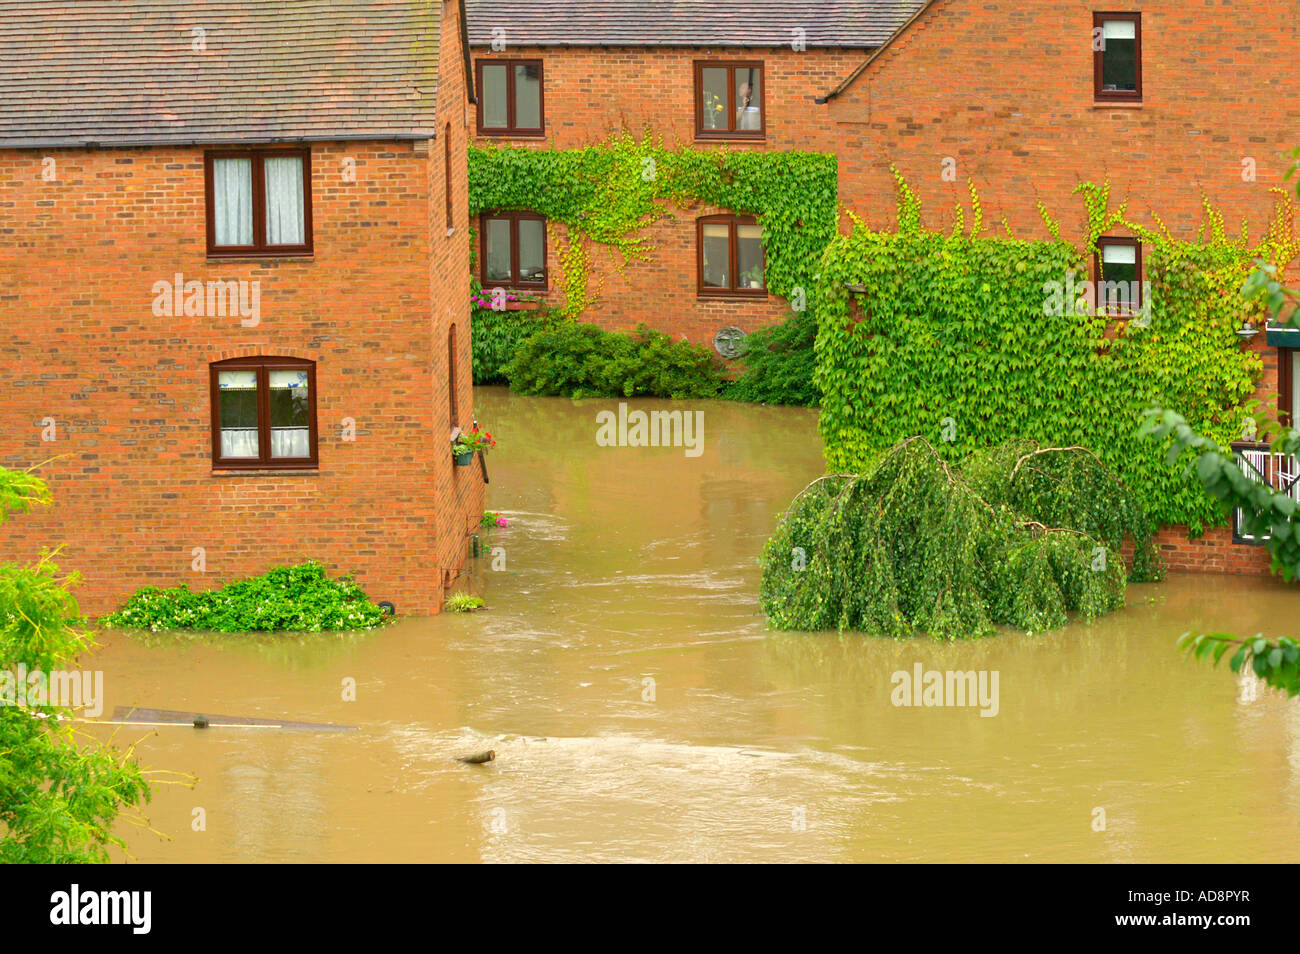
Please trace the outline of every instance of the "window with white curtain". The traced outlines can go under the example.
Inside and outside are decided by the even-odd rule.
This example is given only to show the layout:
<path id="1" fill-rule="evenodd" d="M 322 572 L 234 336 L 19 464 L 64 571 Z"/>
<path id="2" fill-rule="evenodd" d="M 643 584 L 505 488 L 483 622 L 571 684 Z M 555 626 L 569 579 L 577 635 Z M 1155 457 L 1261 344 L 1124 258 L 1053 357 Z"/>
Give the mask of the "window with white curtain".
<path id="1" fill-rule="evenodd" d="M 213 465 L 223 469 L 316 466 L 315 364 L 302 359 L 277 357 L 249 357 L 217 362 L 210 366 L 213 413 Z"/>
<path id="2" fill-rule="evenodd" d="M 310 151 L 306 149 L 265 149 L 207 153 L 208 251 L 210 255 L 270 255 L 303 254 L 312 252 L 310 172 Z"/>
<path id="3" fill-rule="evenodd" d="M 252 159 L 227 157 L 213 159 L 213 185 L 215 244 L 219 246 L 251 246 L 253 242 L 253 202 Z"/>

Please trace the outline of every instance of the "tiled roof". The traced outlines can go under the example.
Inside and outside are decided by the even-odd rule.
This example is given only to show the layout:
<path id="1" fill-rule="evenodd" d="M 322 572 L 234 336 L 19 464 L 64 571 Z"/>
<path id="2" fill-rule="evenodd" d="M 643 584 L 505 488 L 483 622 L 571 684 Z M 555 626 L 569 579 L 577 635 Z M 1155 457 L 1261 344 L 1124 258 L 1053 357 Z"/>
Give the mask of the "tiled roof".
<path id="1" fill-rule="evenodd" d="M 922 0 L 467 0 L 471 46 L 488 46 L 499 36 L 510 46 L 627 46 L 656 45 L 698 47 L 789 47 L 800 29 L 807 47 L 873 48 L 881 45 L 922 6 Z"/>
<path id="2" fill-rule="evenodd" d="M 441 10 L 438 0 L 7 0 L 0 0 L 0 147 L 292 141 L 343 138 L 428 138 L 434 134 Z"/>

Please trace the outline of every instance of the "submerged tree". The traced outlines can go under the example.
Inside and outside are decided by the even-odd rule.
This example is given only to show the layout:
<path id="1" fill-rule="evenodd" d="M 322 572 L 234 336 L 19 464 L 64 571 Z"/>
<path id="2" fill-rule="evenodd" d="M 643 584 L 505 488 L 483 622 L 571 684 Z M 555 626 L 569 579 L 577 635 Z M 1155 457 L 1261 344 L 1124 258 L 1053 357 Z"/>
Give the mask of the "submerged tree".
<path id="1" fill-rule="evenodd" d="M 124 847 L 123 839 L 112 834 L 112 825 L 122 809 L 148 800 L 151 791 L 140 768 L 131 761 L 129 748 L 124 754 L 77 733 L 70 711 L 43 698 L 17 706 L 7 690 L 0 706 L 0 862 L 77 863 L 107 861 L 109 846 Z M 32 565 L 0 564 L 0 680 L 13 690 L 17 677 L 38 673 L 37 679 L 74 667 L 78 655 L 92 645 L 69 587 L 76 582 L 76 574 L 63 576 L 48 554 Z M 0 469 L 0 520 L 50 502 L 49 488 L 33 474 Z"/>
<path id="2" fill-rule="evenodd" d="M 1093 618 L 1123 606 L 1127 577 L 1120 551 L 1126 536 L 1134 542 L 1134 579 L 1155 579 L 1159 573 L 1150 524 L 1143 509 L 1121 482 L 1084 448 L 1046 448 L 1018 440 L 972 456 L 958 470 L 922 437 L 912 437 L 893 448 L 867 474 L 831 474 L 814 481 L 796 497 L 764 549 L 760 602 L 772 625 L 779 629 L 850 629 L 897 637 L 926 633 L 941 640 L 989 635 L 998 624 L 1036 632 L 1065 625 L 1069 611 Z"/>

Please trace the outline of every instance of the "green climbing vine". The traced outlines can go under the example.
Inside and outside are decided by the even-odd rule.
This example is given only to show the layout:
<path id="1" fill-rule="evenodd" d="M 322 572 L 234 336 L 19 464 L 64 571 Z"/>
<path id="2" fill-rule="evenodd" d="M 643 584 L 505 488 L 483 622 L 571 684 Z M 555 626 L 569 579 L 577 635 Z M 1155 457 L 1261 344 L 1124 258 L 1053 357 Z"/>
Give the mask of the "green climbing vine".
<path id="1" fill-rule="evenodd" d="M 1253 244 L 1244 230 L 1230 237 L 1219 214 L 1207 205 L 1202 233 L 1193 241 L 1176 239 L 1157 218 L 1154 229 L 1129 220 L 1124 206 L 1111 207 L 1109 186 L 1079 185 L 1090 233 L 1082 250 L 1060 238 L 1060 228 L 1040 205 L 1050 239 L 1036 242 L 986 234 L 973 190 L 973 225 L 945 234 L 922 230 L 919 199 L 899 176 L 898 227 L 895 233 L 872 232 L 856 219 L 851 234 L 836 236 L 826 249 L 814 298 L 818 325 L 816 382 L 823 394 L 820 428 L 830 469 L 863 473 L 889 448 L 912 435 L 925 435 L 948 460 L 1018 437 L 1056 446 L 1085 446 L 1130 487 L 1155 523 L 1188 525 L 1194 534 L 1223 520 L 1222 509 L 1183 468 L 1168 464 L 1135 434 L 1144 411 L 1153 406 L 1175 409 L 1199 432 L 1222 444 L 1240 436 L 1262 368 L 1260 358 L 1240 345 L 1237 329 L 1262 322 L 1264 307 L 1237 294 L 1257 257 L 1286 265 L 1300 250 L 1294 233 L 1290 200 L 1282 195 L 1267 234 Z M 1099 236 L 1123 228 L 1141 237 L 1150 296 L 1141 317 L 1122 322 L 1077 304 Z"/>
<path id="2" fill-rule="evenodd" d="M 564 289 L 564 303 L 556 309 L 560 318 L 575 318 L 598 301 L 600 289 L 591 287 L 590 262 L 595 247 L 607 248 L 615 267 L 651 258 L 654 250 L 646 228 L 669 214 L 671 207 L 688 208 L 703 204 L 756 216 L 762 225 L 768 290 L 789 301 L 796 312 L 811 306 L 811 296 L 821 255 L 837 231 L 837 163 L 834 155 L 797 152 L 730 152 L 723 148 L 702 151 L 686 146 L 668 149 L 657 139 L 621 136 L 599 145 L 573 149 L 471 146 L 469 152 L 469 210 L 471 219 L 486 211 L 532 211 L 544 216 L 561 252 L 559 285 Z"/>

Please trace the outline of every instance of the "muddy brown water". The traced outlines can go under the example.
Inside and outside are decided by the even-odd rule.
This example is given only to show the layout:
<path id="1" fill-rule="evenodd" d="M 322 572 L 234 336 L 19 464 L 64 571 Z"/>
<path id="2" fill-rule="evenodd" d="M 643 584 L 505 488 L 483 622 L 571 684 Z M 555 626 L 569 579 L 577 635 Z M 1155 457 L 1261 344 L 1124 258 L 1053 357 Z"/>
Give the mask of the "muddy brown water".
<path id="1" fill-rule="evenodd" d="M 196 787 L 161 786 L 146 813 L 155 832 L 120 823 L 134 857 L 143 861 L 1098 861 L 1300 861 L 1300 704 L 1179 655 L 1173 642 L 1187 628 L 1300 631 L 1300 590 L 1270 580 L 1174 575 L 1166 583 L 1131 587 L 1127 609 L 1097 622 L 1033 637 L 1012 633 L 969 643 L 896 642 L 853 635 L 772 633 L 756 610 L 757 556 L 781 509 L 822 467 L 813 411 L 704 402 L 704 454 L 690 459 L 681 448 L 598 447 L 596 413 L 618 402 L 523 398 L 490 388 L 477 393 L 478 416 L 500 440 L 490 459 L 489 508 L 505 513 L 512 526 L 482 535 L 486 550 L 468 583 L 491 607 L 482 614 L 403 619 L 379 632 L 339 636 L 205 639 L 108 634 L 91 667 L 105 670 L 106 706 L 127 705 L 356 725 L 356 733 L 217 728 L 118 729 L 148 767 L 194 773 Z M 998 715 L 982 718 L 977 707 L 895 707 L 891 675 L 922 669 L 998 671 Z M 497 760 L 473 767 L 454 758 L 490 748 Z M 492 570 L 492 547 L 503 548 L 505 568 Z M 356 680 L 356 702 L 341 698 L 348 679 Z"/>

